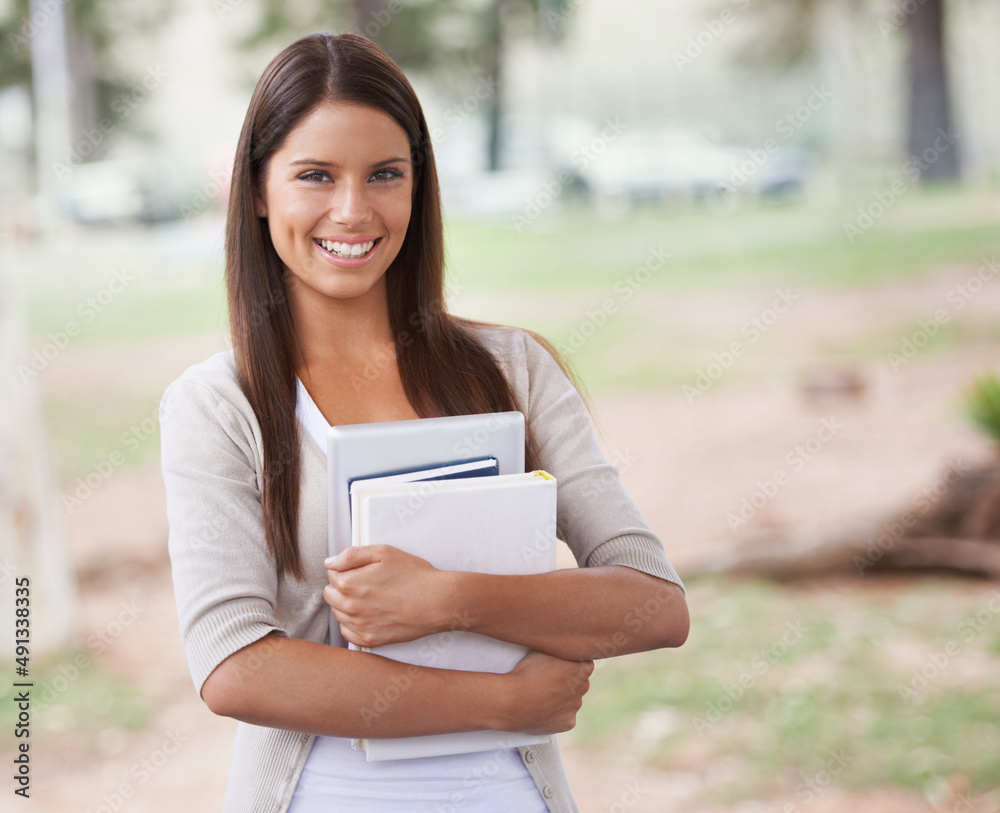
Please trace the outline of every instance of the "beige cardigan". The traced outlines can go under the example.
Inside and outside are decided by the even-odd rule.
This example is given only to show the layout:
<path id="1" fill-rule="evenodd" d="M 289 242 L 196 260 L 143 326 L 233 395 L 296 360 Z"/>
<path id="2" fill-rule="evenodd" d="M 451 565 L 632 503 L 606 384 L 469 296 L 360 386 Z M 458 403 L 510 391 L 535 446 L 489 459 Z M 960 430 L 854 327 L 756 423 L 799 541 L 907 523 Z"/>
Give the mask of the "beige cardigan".
<path id="1" fill-rule="evenodd" d="M 327 581 L 323 561 L 327 554 L 327 473 L 325 457 L 300 426 L 301 480 L 299 540 L 306 579 L 279 578 L 265 542 L 260 503 L 262 460 L 260 429 L 236 379 L 233 353 L 229 350 L 192 367 L 166 389 L 160 408 L 163 476 L 166 488 L 170 554 L 181 638 L 197 692 L 215 667 L 231 654 L 272 632 L 317 642 L 328 642 L 329 611 L 321 592 Z M 558 479 L 558 537 L 568 542 L 580 566 L 621 564 L 683 586 L 660 544 L 619 482 L 617 469 L 604 459 L 581 397 L 546 350 L 522 330 L 498 327 L 481 329 L 481 338 L 504 370 L 537 441 L 541 466 Z M 224 813 L 283 813 L 287 808 L 314 738 L 309 734 L 239 723 Z M 518 749 L 551 813 L 577 811 L 561 762 L 557 743 Z"/>

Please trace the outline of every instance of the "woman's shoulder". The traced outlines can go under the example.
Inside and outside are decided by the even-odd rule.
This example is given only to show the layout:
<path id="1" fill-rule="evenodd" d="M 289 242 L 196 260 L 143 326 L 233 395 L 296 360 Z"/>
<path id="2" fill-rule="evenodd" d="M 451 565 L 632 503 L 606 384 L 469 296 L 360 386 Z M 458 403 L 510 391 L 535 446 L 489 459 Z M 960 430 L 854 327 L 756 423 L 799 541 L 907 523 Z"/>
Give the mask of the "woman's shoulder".
<path id="1" fill-rule="evenodd" d="M 230 349 L 216 353 L 201 361 L 186 368 L 179 377 L 168 385 L 167 390 L 197 386 L 218 391 L 224 391 L 231 387 L 239 388 L 236 368 L 234 351 Z"/>
<path id="2" fill-rule="evenodd" d="M 551 359 L 549 352 L 539 340 L 538 336 L 531 331 L 523 328 L 498 324 L 462 320 L 463 324 L 470 329 L 482 344 L 501 362 L 526 364 L 531 365 L 545 358 Z"/>
<path id="3" fill-rule="evenodd" d="M 221 411 L 253 414 L 252 410 L 239 384 L 233 350 L 227 350 L 215 354 L 185 369 L 182 374 L 167 386 L 161 400 L 161 419 L 165 410 L 169 414 L 176 410 L 187 411 L 185 405 L 191 409 L 208 408 L 217 417 Z"/>

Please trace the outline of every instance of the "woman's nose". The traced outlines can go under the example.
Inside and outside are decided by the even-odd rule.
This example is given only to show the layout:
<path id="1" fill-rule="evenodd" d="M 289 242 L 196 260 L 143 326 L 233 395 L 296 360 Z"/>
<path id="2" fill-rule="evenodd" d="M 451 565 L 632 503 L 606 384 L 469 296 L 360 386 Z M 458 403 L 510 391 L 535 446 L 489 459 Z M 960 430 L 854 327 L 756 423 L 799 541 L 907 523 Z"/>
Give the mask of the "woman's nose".
<path id="1" fill-rule="evenodd" d="M 340 184 L 335 193 L 330 215 L 332 220 L 347 225 L 362 224 L 368 222 L 371 216 L 371 209 L 366 190 L 364 185 L 350 182 Z"/>

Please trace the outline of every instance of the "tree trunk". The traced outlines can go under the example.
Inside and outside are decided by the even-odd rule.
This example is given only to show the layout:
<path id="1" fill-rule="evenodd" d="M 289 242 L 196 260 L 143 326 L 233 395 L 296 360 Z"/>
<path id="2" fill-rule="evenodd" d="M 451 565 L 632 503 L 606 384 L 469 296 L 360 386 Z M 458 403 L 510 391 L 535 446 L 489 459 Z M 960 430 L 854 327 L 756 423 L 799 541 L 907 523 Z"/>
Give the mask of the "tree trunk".
<path id="1" fill-rule="evenodd" d="M 50 475 L 49 460 L 40 413 L 35 376 L 28 363 L 18 303 L 10 256 L 0 256 L 0 587 L 1 617 L 0 656 L 7 667 L 13 664 L 16 599 L 16 587 L 29 589 L 30 658 L 64 648 L 71 639 L 76 600 L 72 566 L 65 551 L 59 519 L 61 510 Z M 33 674 L 29 663 L 28 678 Z"/>
<path id="2" fill-rule="evenodd" d="M 493 77 L 495 90 L 487 102 L 488 130 L 488 170 L 493 173 L 501 168 L 502 158 L 502 109 L 503 87 L 502 82 L 503 44 L 503 8 L 504 0 L 493 0 L 488 13 L 486 49 L 487 47 L 486 66 L 488 75 Z"/>
<path id="3" fill-rule="evenodd" d="M 388 4 L 386 0 L 353 0 L 352 4 L 354 9 L 355 24 L 360 32 L 366 33 L 366 24 L 378 22 L 376 15 L 380 12 L 384 12 Z M 369 26 L 369 31 L 376 31 L 375 26 Z M 375 38 L 377 40 L 377 31 Z M 368 37 L 372 34 L 366 34 Z"/>
<path id="4" fill-rule="evenodd" d="M 944 571 L 1000 580 L 1000 463 L 993 463 L 963 473 L 926 514 L 915 516 L 912 509 L 881 517 L 858 521 L 848 527 L 837 527 L 825 533 L 784 537 L 763 534 L 738 546 L 731 544 L 704 551 L 699 561 L 688 563 L 685 574 L 716 572 L 760 575 L 783 580 L 841 575 L 856 575 L 892 571 Z"/>
<path id="5" fill-rule="evenodd" d="M 905 26 L 908 42 L 908 62 L 907 67 L 909 92 L 908 131 L 908 152 L 920 161 L 921 181 L 960 180 L 960 161 L 952 123 L 944 49 L 944 0 L 921 0 L 915 11 L 909 14 Z"/>

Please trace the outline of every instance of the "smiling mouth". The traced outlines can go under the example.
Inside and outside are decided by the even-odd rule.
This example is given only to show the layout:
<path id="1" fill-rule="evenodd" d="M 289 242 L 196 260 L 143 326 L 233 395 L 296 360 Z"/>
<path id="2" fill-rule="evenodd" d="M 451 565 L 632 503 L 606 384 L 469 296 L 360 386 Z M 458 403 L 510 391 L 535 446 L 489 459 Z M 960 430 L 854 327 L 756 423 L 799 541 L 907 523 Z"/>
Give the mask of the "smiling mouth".
<path id="1" fill-rule="evenodd" d="M 319 239 L 314 239 L 315 243 L 328 253 L 343 259 L 359 259 L 364 257 L 371 253 L 375 247 L 379 244 L 382 238 L 381 237 L 372 241 L 368 241 L 360 243 L 344 243 Z"/>

